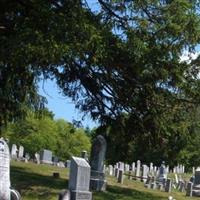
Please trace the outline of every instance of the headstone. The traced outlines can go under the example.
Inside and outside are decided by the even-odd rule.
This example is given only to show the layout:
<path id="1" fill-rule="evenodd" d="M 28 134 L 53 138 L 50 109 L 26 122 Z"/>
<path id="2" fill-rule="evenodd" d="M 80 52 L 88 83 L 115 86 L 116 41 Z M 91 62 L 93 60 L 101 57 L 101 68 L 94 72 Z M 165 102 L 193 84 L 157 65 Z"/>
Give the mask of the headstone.
<path id="1" fill-rule="evenodd" d="M 121 168 L 119 171 L 118 179 L 118 183 L 119 183 L 123 184 L 124 178 L 123 172 L 124 174 L 124 172 Z"/>
<path id="2" fill-rule="evenodd" d="M 39 155 L 36 151 L 35 156 L 35 160 L 37 164 L 40 164 L 40 153 Z"/>
<path id="3" fill-rule="evenodd" d="M 6 142 L 2 139 L 0 139 L 0 178 L 0 199 L 3 200 L 10 200 L 10 159 L 9 148 Z"/>
<path id="4" fill-rule="evenodd" d="M 68 160 L 65 162 L 65 167 L 68 168 L 70 168 L 71 162 L 72 161 Z"/>
<path id="5" fill-rule="evenodd" d="M 171 189 L 172 183 L 170 178 L 168 178 L 166 182 L 165 188 L 165 192 L 171 192 Z"/>
<path id="6" fill-rule="evenodd" d="M 195 171 L 195 167 L 192 167 L 192 172 L 194 175 Z"/>
<path id="7" fill-rule="evenodd" d="M 122 162 L 118 162 L 118 168 L 119 170 L 123 170 L 124 172 L 125 168 L 125 164 Z"/>
<path id="8" fill-rule="evenodd" d="M 52 151 L 44 149 L 44 151 L 43 149 L 40 153 L 40 159 L 41 163 L 46 164 L 52 164 Z"/>
<path id="9" fill-rule="evenodd" d="M 136 175 L 136 179 L 139 180 L 141 179 L 138 177 L 140 177 L 140 173 L 141 161 L 139 159 L 137 162 Z"/>
<path id="10" fill-rule="evenodd" d="M 134 163 L 133 161 L 132 165 L 131 169 L 132 167 L 132 172 L 135 172 L 135 161 Z"/>
<path id="11" fill-rule="evenodd" d="M 65 163 L 61 161 L 57 163 L 57 166 L 63 168 L 65 167 Z"/>
<path id="12" fill-rule="evenodd" d="M 151 161 L 150 165 L 150 169 L 149 170 L 152 175 L 153 171 L 153 163 Z"/>
<path id="13" fill-rule="evenodd" d="M 109 165 L 108 170 L 109 176 L 113 176 L 113 166 L 111 165 Z"/>
<path id="14" fill-rule="evenodd" d="M 18 158 L 20 158 L 20 159 L 24 157 L 24 148 L 25 147 L 21 146 L 19 148 L 18 154 Z"/>
<path id="15" fill-rule="evenodd" d="M 114 176 L 118 178 L 119 172 L 119 170 L 116 166 L 115 169 Z"/>
<path id="16" fill-rule="evenodd" d="M 177 185 L 178 183 L 178 177 L 176 173 L 175 174 L 175 181 Z"/>
<path id="17" fill-rule="evenodd" d="M 17 145 L 15 144 L 12 145 L 11 154 L 11 158 L 13 159 L 17 159 L 17 151 L 18 153 Z"/>
<path id="18" fill-rule="evenodd" d="M 106 187 L 106 184 L 105 175 L 103 171 L 104 162 L 105 158 L 106 148 L 107 146 L 106 141 L 103 136 L 99 135 L 94 139 L 91 152 L 90 164 L 91 166 L 91 172 L 90 187 L 92 190 L 101 191 L 105 191 Z"/>
<path id="19" fill-rule="evenodd" d="M 69 200 L 92 200 L 92 194 L 93 193 L 89 192 L 90 178 L 90 166 L 85 159 L 76 157 L 72 157 L 70 168 L 69 188 L 69 189 L 71 193 L 71 199 Z"/>
<path id="20" fill-rule="evenodd" d="M 186 190 L 186 196 L 192 197 L 192 193 L 193 183 L 192 182 L 188 182 Z"/>
<path id="21" fill-rule="evenodd" d="M 197 167 L 196 172 L 195 170 L 195 175 L 193 187 L 192 192 L 192 196 L 196 196 L 200 197 L 200 167 Z"/>
<path id="22" fill-rule="evenodd" d="M 131 169 L 130 168 L 129 164 L 125 164 L 125 172 L 127 172 Z"/>
<path id="23" fill-rule="evenodd" d="M 25 157 L 28 161 L 30 158 L 30 157 L 29 153 L 27 153 L 26 152 Z"/>
<path id="24" fill-rule="evenodd" d="M 149 171 L 149 167 L 146 165 L 142 165 L 142 181 L 145 182 L 146 182 L 148 173 Z"/>
<path id="25" fill-rule="evenodd" d="M 185 183 L 182 179 L 180 182 L 179 180 L 179 190 L 180 192 L 184 192 L 185 190 Z"/>
<path id="26" fill-rule="evenodd" d="M 81 153 L 81 157 L 85 159 L 87 162 L 88 160 L 88 158 L 87 151 L 82 151 Z"/>
<path id="27" fill-rule="evenodd" d="M 165 166 L 165 162 L 163 161 L 160 168 L 159 169 L 159 174 L 158 181 L 161 182 L 162 182 L 164 177 L 166 179 L 167 178 L 167 174 Z"/>

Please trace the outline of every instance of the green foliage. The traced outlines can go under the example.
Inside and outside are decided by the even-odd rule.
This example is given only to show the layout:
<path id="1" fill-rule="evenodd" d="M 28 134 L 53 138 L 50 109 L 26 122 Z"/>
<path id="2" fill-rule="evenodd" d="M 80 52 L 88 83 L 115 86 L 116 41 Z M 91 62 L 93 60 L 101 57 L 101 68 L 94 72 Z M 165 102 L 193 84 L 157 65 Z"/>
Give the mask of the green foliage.
<path id="1" fill-rule="evenodd" d="M 119 144 L 124 151 L 129 155 L 134 152 L 148 162 L 152 155 L 157 163 L 162 159 L 175 162 L 179 162 L 188 156 L 189 147 L 188 141 L 192 140 L 194 121 L 193 115 L 200 102 L 199 57 L 190 62 L 181 61 L 180 57 L 186 50 L 189 54 L 194 53 L 196 45 L 200 42 L 200 28 L 199 1 L 177 0 L 117 1 L 97 0 L 101 8 L 97 13 L 87 6 L 87 1 L 71 0 L 42 2 L 38 0 L 26 1 L 1 1 L 0 10 L 0 43 L 1 47 L 0 56 L 0 127 L 8 121 L 14 120 L 28 111 L 27 107 L 31 107 L 36 110 L 44 105 L 44 101 L 37 93 L 37 84 L 41 77 L 55 79 L 63 94 L 71 98 L 82 112 L 89 113 L 93 119 L 100 121 L 101 125 L 110 125 L 113 132 L 118 131 L 118 135 L 110 139 L 110 144 Z M 80 138 L 82 133 L 76 134 L 75 130 L 72 139 L 70 136 L 68 147 L 73 152 L 74 137 Z M 64 145 L 62 140 L 56 143 L 52 142 L 52 148 L 58 150 L 59 145 Z M 40 142 L 44 140 L 45 136 L 41 136 L 38 129 L 38 136 L 33 138 L 41 137 Z M 64 151 L 59 154 L 70 156 L 71 152 Z M 59 129 L 69 129 L 60 122 Z M 67 133 L 61 133 L 60 138 L 68 137 Z M 127 115 L 126 120 L 121 119 L 123 112 Z M 47 120 L 47 124 L 53 129 L 54 125 Z M 119 160 L 125 156 L 120 155 Z M 116 122 L 117 128 L 113 127 Z M 49 144 L 44 142 L 44 146 Z"/>
<path id="2" fill-rule="evenodd" d="M 6 130 L 4 132 L 4 136 L 10 138 L 10 144 L 14 143 L 18 145 L 23 145 L 26 151 L 32 155 L 36 152 L 38 152 L 43 149 L 49 149 L 53 151 L 55 155 L 57 155 L 60 159 L 64 160 L 69 159 L 72 155 L 79 156 L 82 150 L 86 150 L 89 152 L 91 144 L 88 137 L 85 133 L 83 129 L 76 129 L 72 124 L 61 119 L 59 120 L 54 120 L 50 117 L 48 111 L 46 116 L 43 116 L 37 119 L 37 114 L 35 115 L 31 111 L 24 121 L 22 120 L 15 123 L 10 123 Z"/>

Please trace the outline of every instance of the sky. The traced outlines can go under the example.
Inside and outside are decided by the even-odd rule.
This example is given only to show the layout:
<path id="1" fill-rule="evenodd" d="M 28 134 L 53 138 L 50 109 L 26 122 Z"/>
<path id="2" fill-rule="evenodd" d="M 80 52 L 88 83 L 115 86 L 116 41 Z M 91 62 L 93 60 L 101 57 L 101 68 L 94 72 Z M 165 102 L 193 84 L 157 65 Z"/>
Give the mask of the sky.
<path id="1" fill-rule="evenodd" d="M 47 80 L 47 81 L 39 83 L 39 92 L 42 96 L 46 97 L 48 102 L 47 107 L 47 108 L 55 114 L 55 119 L 59 119 L 61 118 L 71 122 L 74 120 L 81 121 L 84 127 L 89 126 L 87 127 L 93 128 L 98 126 L 98 123 L 93 121 L 88 117 L 90 116 L 84 118 L 84 120 L 82 119 L 83 115 L 79 110 L 75 109 L 75 105 L 69 98 L 62 96 L 59 92 L 59 90 L 56 85 L 55 81 Z M 99 9 L 99 5 L 98 5 L 96 0 L 87 0 L 87 2 L 90 8 L 94 11 L 98 11 Z"/>
<path id="2" fill-rule="evenodd" d="M 47 103 L 47 108 L 55 114 L 55 119 L 59 119 L 61 118 L 67 121 L 71 122 L 74 120 L 81 121 L 82 125 L 85 127 L 90 127 L 91 129 L 98 126 L 98 124 L 93 121 L 88 117 L 86 116 L 84 120 L 82 120 L 83 115 L 80 111 L 75 108 L 75 104 L 68 98 L 63 96 L 60 93 L 55 81 L 49 80 L 45 80 L 47 81 L 41 81 L 39 84 L 39 93 L 43 96 L 47 98 L 48 104 Z"/>

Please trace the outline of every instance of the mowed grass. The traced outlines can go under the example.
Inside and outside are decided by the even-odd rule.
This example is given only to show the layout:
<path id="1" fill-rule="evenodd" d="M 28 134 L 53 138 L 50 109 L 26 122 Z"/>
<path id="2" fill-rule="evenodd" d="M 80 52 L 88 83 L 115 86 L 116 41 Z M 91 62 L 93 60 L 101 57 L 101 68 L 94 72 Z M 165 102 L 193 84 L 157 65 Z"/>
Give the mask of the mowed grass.
<path id="1" fill-rule="evenodd" d="M 12 187 L 16 188 L 20 192 L 22 196 L 23 200 L 58 200 L 58 194 L 62 189 L 67 189 L 68 185 L 68 181 L 69 173 L 68 169 L 64 168 L 59 168 L 54 166 L 44 165 L 39 165 L 32 163 L 27 163 L 11 161 L 11 179 Z M 191 198 L 185 196 L 185 193 L 181 193 L 177 191 L 173 191 L 172 193 L 167 193 L 156 190 L 153 190 L 145 188 L 143 183 L 139 181 L 134 181 L 125 179 L 123 186 L 117 182 L 116 178 L 112 177 L 107 177 L 108 184 L 106 192 L 93 192 L 93 200 L 101 200 L 105 199 L 110 200 L 167 200 L 169 195 L 173 196 L 177 200 L 184 200 L 182 199 L 191 200 L 196 200 L 200 198 Z M 53 172 L 60 172 L 60 178 L 57 179 L 53 178 Z"/>

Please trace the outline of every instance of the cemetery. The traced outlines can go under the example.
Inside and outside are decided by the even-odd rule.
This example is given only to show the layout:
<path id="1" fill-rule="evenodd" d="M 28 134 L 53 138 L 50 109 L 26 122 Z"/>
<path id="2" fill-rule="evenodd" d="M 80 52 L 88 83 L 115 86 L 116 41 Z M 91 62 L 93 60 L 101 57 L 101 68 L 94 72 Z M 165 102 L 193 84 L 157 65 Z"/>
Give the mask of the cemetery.
<path id="1" fill-rule="evenodd" d="M 120 161 L 113 165 L 106 166 L 105 159 L 107 145 L 104 136 L 98 135 L 93 142 L 91 150 L 91 157 L 88 158 L 86 151 L 80 152 L 80 157 L 76 157 L 72 156 L 71 160 L 66 161 L 66 165 L 57 158 L 53 158 L 51 150 L 42 150 L 40 154 L 36 153 L 34 160 L 27 156 L 22 145 L 19 146 L 19 151 L 17 145 L 13 144 L 10 151 L 6 140 L 2 138 L 0 142 L 1 177 L 0 182 L 0 199 L 4 200 L 37 199 L 79 200 L 106 199 L 133 199 L 169 199 L 173 200 L 178 199 L 198 199 L 200 196 L 200 168 L 192 168 L 190 172 L 186 174 L 184 165 L 181 164 L 170 169 L 168 165 L 163 161 L 160 166 L 154 166 L 153 162 L 148 165 L 144 164 L 139 160 L 130 164 L 124 163 Z M 16 151 L 21 153 L 16 154 Z"/>
<path id="2" fill-rule="evenodd" d="M 37 0 L 0 0 L 0 168 L 0 200 L 200 200 L 200 12 L 200 0 L 51 0 L 47 1 Z"/>

